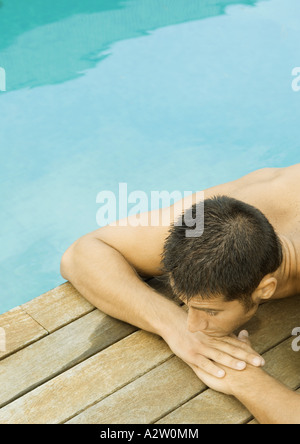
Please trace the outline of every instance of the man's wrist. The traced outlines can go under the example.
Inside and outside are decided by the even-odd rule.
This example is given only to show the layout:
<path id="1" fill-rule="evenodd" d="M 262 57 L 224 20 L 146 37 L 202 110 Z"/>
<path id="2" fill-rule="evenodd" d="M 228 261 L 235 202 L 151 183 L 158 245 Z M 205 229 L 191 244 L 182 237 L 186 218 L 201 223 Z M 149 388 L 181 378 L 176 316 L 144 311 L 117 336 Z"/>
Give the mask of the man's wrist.
<path id="1" fill-rule="evenodd" d="M 173 338 L 175 333 L 183 329 L 187 329 L 187 314 L 182 307 L 178 305 L 174 302 L 165 298 L 162 305 L 163 310 L 160 310 L 159 314 L 156 320 L 155 327 L 157 334 L 163 338 L 167 342 Z"/>
<path id="2" fill-rule="evenodd" d="M 235 371 L 230 375 L 229 384 L 231 394 L 241 401 L 245 400 L 252 396 L 253 392 L 253 387 L 258 387 L 260 386 L 263 391 L 264 383 L 266 379 L 271 378 L 259 367 L 255 367 L 248 364 L 245 370 L 239 371 Z"/>

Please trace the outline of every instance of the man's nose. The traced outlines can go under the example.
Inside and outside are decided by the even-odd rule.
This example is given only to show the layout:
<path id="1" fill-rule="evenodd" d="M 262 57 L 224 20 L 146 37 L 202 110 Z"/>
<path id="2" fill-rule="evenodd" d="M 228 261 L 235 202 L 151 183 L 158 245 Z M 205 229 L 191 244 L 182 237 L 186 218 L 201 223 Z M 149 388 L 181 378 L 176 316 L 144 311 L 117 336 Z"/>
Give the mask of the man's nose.
<path id="1" fill-rule="evenodd" d="M 188 330 L 193 333 L 200 331 L 204 332 L 208 327 L 208 322 L 206 318 L 205 320 L 205 314 L 203 314 L 199 312 L 195 312 L 195 310 L 189 310 L 188 317 Z"/>

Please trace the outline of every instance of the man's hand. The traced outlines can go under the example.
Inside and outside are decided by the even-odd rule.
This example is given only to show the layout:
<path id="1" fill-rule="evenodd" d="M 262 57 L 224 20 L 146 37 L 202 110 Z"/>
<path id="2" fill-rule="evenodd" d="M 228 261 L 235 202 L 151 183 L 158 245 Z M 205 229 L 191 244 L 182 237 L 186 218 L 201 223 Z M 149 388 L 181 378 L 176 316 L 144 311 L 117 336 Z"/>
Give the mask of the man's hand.
<path id="1" fill-rule="evenodd" d="M 244 342 L 240 340 L 233 335 L 219 338 L 208 336 L 201 332 L 191 333 L 187 329 L 185 324 L 183 328 L 178 328 L 176 332 L 173 332 L 164 338 L 173 352 L 193 369 L 199 378 L 202 379 L 202 372 L 217 378 L 224 378 L 226 371 L 223 366 L 236 370 L 244 370 L 248 364 L 259 367 L 265 364 L 263 358 L 252 349 L 249 343 Z"/>
<path id="2" fill-rule="evenodd" d="M 212 374 L 207 372 L 202 368 L 196 367 L 192 367 L 197 375 L 207 386 L 216 391 L 221 392 L 228 395 L 235 395 L 237 390 L 242 386 L 246 384 L 250 385 L 254 384 L 256 379 L 261 375 L 262 370 L 252 365 L 248 365 L 242 372 L 238 372 L 230 368 L 221 365 L 220 367 L 226 372 L 225 377 L 219 378 Z M 238 340 L 242 343 L 246 344 L 251 348 L 250 342 L 248 338 L 248 332 L 243 331 L 238 335 Z"/>

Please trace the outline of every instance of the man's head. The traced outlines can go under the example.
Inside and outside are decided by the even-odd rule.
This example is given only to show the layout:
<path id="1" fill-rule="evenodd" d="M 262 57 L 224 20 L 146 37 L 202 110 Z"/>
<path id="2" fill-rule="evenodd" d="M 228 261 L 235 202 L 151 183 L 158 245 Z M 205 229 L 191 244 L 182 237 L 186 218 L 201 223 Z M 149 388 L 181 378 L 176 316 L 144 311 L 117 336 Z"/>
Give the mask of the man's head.
<path id="1" fill-rule="evenodd" d="M 188 228 L 185 224 L 183 214 L 180 221 L 172 226 L 168 237 L 165 242 L 162 262 L 164 271 L 168 273 L 173 290 L 190 307 L 189 316 L 189 328 L 195 331 L 200 330 L 213 334 L 227 334 L 252 317 L 262 299 L 269 299 L 275 293 L 277 282 L 272 274 L 280 267 L 283 257 L 281 243 L 272 226 L 264 215 L 257 208 L 224 195 L 204 200 L 204 233 L 198 237 L 186 237 L 185 232 Z M 198 210 L 195 204 L 192 209 L 193 218 Z"/>

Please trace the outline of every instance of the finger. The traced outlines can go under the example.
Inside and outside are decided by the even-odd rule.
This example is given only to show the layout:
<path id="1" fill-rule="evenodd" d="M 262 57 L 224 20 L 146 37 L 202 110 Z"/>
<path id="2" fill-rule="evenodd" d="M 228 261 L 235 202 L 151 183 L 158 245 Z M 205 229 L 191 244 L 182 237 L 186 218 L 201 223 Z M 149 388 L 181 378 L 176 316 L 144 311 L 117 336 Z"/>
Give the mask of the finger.
<path id="1" fill-rule="evenodd" d="M 208 359 L 201 355 L 198 355 L 196 362 L 192 365 L 204 371 L 209 374 L 218 378 L 222 378 L 226 375 L 225 371 L 216 365 L 209 359 Z"/>
<path id="2" fill-rule="evenodd" d="M 239 333 L 238 337 L 238 341 L 239 340 L 251 346 L 250 340 L 249 338 L 249 334 L 247 330 L 243 330 Z"/>
<path id="3" fill-rule="evenodd" d="M 234 368 L 232 365 L 224 364 L 231 368 L 243 370 L 245 366 L 242 368 L 241 362 L 247 363 L 257 367 L 264 365 L 264 361 L 262 357 L 254 351 L 248 345 L 243 342 L 229 338 L 225 341 L 216 341 L 214 347 L 219 351 L 224 353 L 235 359 L 231 362 L 233 362 Z M 217 362 L 222 364 L 224 362 L 219 362 L 217 359 L 216 363 Z"/>
<path id="4" fill-rule="evenodd" d="M 248 338 L 242 334 L 242 338 L 246 340 L 241 340 L 239 337 L 235 337 L 229 336 L 221 338 L 221 341 L 232 345 L 233 346 L 243 349 L 243 350 L 251 352 L 257 355 L 259 354 L 252 348 L 252 346 L 249 337 L 249 335 Z"/>
<path id="5" fill-rule="evenodd" d="M 191 367 L 200 380 L 208 387 L 207 378 L 211 378 L 213 376 L 210 374 L 208 375 L 204 370 L 196 366 L 192 366 L 191 364 Z M 222 379 L 220 378 L 219 378 L 217 379 Z"/>
<path id="6" fill-rule="evenodd" d="M 222 380 L 223 382 L 224 378 L 216 378 L 202 369 L 198 367 L 194 366 L 191 366 L 193 370 L 198 377 L 207 387 L 211 387 L 212 384 L 216 385 L 215 384 L 217 383 L 222 384 Z"/>
<path id="7" fill-rule="evenodd" d="M 245 340 L 242 340 L 237 337 L 233 338 L 234 337 L 224 337 L 222 338 L 222 342 L 232 345 L 234 347 L 239 348 L 249 353 L 251 353 L 255 355 L 256 356 L 260 357 L 259 353 L 257 352 L 253 349 L 249 338 L 246 341 L 246 338 L 246 337 L 242 335 L 242 339 L 243 337 Z"/>
<path id="8" fill-rule="evenodd" d="M 250 363 L 255 366 L 263 366 L 265 365 L 265 361 L 263 357 L 257 352 L 253 349 L 250 341 L 249 332 L 246 330 L 242 330 L 239 334 L 235 340 L 232 336 L 230 337 L 226 337 L 224 338 L 224 342 L 226 342 L 232 345 L 237 346 L 238 346 L 238 342 L 236 341 L 239 341 L 239 347 L 241 347 L 244 351 L 249 353 L 249 359 L 252 359 L 252 362 L 246 362 Z"/>
<path id="9" fill-rule="evenodd" d="M 243 357 L 240 359 L 232 356 L 228 353 L 227 352 L 212 348 L 207 348 L 205 351 L 205 356 L 209 358 L 214 361 L 214 362 L 223 366 L 225 366 L 235 370 L 244 370 L 246 367 L 246 363 L 244 359 L 243 361 Z"/>

